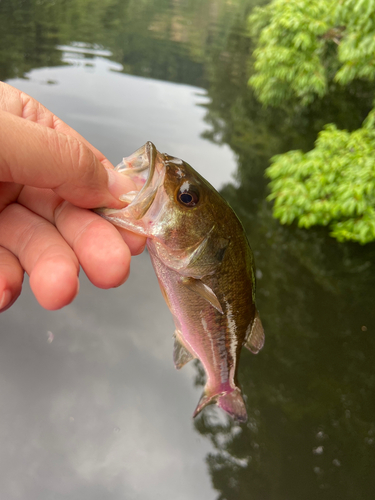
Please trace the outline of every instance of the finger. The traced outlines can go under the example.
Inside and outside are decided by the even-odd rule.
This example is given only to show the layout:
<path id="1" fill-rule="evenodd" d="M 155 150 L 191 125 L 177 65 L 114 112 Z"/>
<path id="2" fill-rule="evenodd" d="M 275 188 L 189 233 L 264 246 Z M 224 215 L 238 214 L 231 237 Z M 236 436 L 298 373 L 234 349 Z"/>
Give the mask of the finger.
<path id="1" fill-rule="evenodd" d="M 40 103 L 27 94 L 3 82 L 0 82 L 0 109 L 7 112 L 24 119 L 52 129 L 65 135 L 74 138 L 85 145 L 106 168 L 112 171 L 113 166 L 104 155 L 75 130 L 68 125 Z M 109 189 L 112 195 L 118 200 L 120 195 L 134 189 L 134 184 L 129 180 L 118 174 L 110 174 L 109 181 Z"/>
<path id="2" fill-rule="evenodd" d="M 75 252 L 83 269 L 91 281 L 100 288 L 106 288 L 119 286 L 126 280 L 129 273 L 130 259 L 130 254 L 137 254 L 143 251 L 146 242 L 145 238 L 126 231 L 121 233 L 110 223 L 93 212 L 73 206 L 63 200 L 50 190 L 26 187 L 22 191 L 18 199 L 20 203 L 35 213 L 55 224 L 59 231 Z"/>
<path id="3" fill-rule="evenodd" d="M 130 251 L 132 256 L 140 255 L 144 250 L 146 243 L 146 238 L 143 236 L 122 228 L 120 227 L 115 227 L 120 234 Z"/>
<path id="4" fill-rule="evenodd" d="M 2 125 L 2 132 L 0 136 L 0 181 L 53 189 L 60 196 L 78 206 L 85 208 L 93 208 L 101 206 L 120 208 L 125 205 L 117 199 L 121 194 L 136 189 L 131 179 L 116 172 L 105 168 L 90 149 L 82 142 L 73 137 L 61 133 L 33 122 L 25 120 L 7 112 L 0 111 L 0 121 Z M 22 138 L 22 146 L 20 147 L 20 134 Z"/>
<path id="5" fill-rule="evenodd" d="M 17 258 L 11 252 L 0 246 L 0 312 L 2 312 L 9 308 L 15 301 L 21 293 L 24 272 Z"/>
<path id="6" fill-rule="evenodd" d="M 129 249 L 115 227 L 94 213 L 77 207 L 65 201 L 55 212 L 56 226 L 77 256 L 81 265 L 91 282 L 96 286 L 102 288 L 109 288 L 118 286 L 125 282 L 129 275 L 131 254 Z"/>
<path id="7" fill-rule="evenodd" d="M 3 82 L 0 82 L 0 109 L 8 112 L 14 115 L 39 124 L 45 127 L 51 128 L 66 135 L 74 137 L 91 149 L 100 162 L 108 168 L 113 168 L 111 164 L 103 154 L 93 146 L 83 137 L 76 131 L 61 120 L 49 110 L 40 103 L 27 94 Z"/>
<path id="8" fill-rule="evenodd" d="M 0 212 L 8 205 L 13 202 L 16 201 L 23 187 L 23 185 L 6 182 L 0 182 Z"/>
<path id="9" fill-rule="evenodd" d="M 47 221 L 18 204 L 10 204 L 0 215 L 0 246 L 4 247 L 17 256 L 23 269 L 29 274 L 31 288 L 39 303 L 47 309 L 52 310 L 58 309 L 70 303 L 78 292 L 78 279 L 79 265 L 75 254 L 59 233 L 56 228 Z"/>
<path id="10" fill-rule="evenodd" d="M 78 294 L 79 290 L 78 268 L 73 265 L 73 261 L 62 248 L 55 248 L 51 245 L 36 263 L 30 275 L 30 286 L 36 298 L 41 306 L 48 310 L 55 310 L 60 309 L 71 303 Z"/>
<path id="11" fill-rule="evenodd" d="M 87 228 L 87 231 L 92 231 L 94 226 L 90 227 L 91 221 L 96 221 L 95 229 L 98 239 L 102 238 L 106 238 L 108 245 L 107 254 L 102 257 L 106 259 L 115 257 L 109 257 L 112 253 L 110 249 L 113 247 L 115 255 L 117 246 L 119 245 L 117 231 L 119 232 L 123 240 L 129 248 L 131 255 L 138 255 L 143 251 L 146 243 L 146 238 L 121 228 L 116 228 L 117 232 L 113 231 L 114 226 L 90 211 L 90 215 L 85 217 L 84 221 L 80 211 L 76 213 L 69 208 L 69 217 L 64 217 L 64 225 L 60 217 L 58 228 L 64 237 L 70 244 L 77 239 L 77 235 L 81 232 L 82 228 L 77 221 L 84 222 Z M 49 221 L 56 225 L 56 216 L 59 212 L 58 208 L 63 200 L 50 190 L 30 187 L 26 186 L 19 195 L 18 202 Z M 77 255 L 83 268 L 87 273 L 87 268 L 83 262 L 81 255 Z M 109 230 L 106 229 L 108 225 L 112 228 Z M 100 232 L 101 228 L 103 228 L 103 233 Z M 96 260 L 93 265 L 96 266 Z M 95 257 L 99 258 L 99 254 Z M 74 248 L 75 252 L 78 249 Z"/>

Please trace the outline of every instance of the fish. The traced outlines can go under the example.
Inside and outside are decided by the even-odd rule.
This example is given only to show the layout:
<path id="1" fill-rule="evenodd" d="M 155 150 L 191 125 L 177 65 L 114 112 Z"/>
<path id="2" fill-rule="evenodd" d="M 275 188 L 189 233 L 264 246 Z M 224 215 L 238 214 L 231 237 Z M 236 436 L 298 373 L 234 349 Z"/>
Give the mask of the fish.
<path id="1" fill-rule="evenodd" d="M 203 393 L 194 412 L 193 417 L 199 414 L 207 405 L 215 403 L 239 423 L 247 421 L 247 411 L 237 376 L 240 354 L 243 346 L 255 354 L 264 346 L 264 331 L 255 303 L 255 275 L 253 255 L 240 221 L 225 199 L 197 172 L 186 162 L 168 154 L 158 152 L 152 141 L 147 143 L 114 168 L 133 180 L 136 189 L 120 197 L 128 205 L 122 209 L 99 208 L 95 211 L 115 225 L 147 237 L 147 247 L 163 295 L 175 322 L 173 357 L 175 367 L 179 369 L 194 358 L 200 360 L 206 374 L 206 381 Z"/>

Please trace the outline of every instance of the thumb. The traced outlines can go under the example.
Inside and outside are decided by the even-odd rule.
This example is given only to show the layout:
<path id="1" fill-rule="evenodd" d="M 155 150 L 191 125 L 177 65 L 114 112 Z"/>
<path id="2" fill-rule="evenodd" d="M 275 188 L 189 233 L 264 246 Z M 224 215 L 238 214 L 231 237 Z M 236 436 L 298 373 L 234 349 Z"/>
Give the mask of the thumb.
<path id="1" fill-rule="evenodd" d="M 125 205 L 118 200 L 120 195 L 135 189 L 134 183 L 128 178 L 109 168 L 105 168 L 88 146 L 75 137 L 61 133 L 55 130 L 19 117 L 4 111 L 0 111 L 1 132 L 0 137 L 0 182 L 13 182 L 19 184 L 42 188 L 51 188 L 60 196 L 75 205 L 84 208 L 108 207 L 119 208 Z M 108 160 L 103 160 L 108 166 L 112 167 Z"/>

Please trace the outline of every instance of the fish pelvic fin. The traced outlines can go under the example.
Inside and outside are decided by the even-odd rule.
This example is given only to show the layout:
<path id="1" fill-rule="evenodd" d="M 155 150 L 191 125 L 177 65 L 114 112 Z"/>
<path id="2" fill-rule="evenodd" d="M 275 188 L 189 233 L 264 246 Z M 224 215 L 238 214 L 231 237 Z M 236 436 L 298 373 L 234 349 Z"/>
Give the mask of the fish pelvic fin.
<path id="1" fill-rule="evenodd" d="M 248 349 L 254 354 L 257 354 L 264 344 L 265 338 L 264 330 L 260 319 L 258 311 L 256 311 L 255 317 L 251 327 L 251 329 L 244 346 Z"/>
<path id="2" fill-rule="evenodd" d="M 210 395 L 205 392 L 203 393 L 195 410 L 192 417 L 195 417 L 207 406 L 215 403 L 232 417 L 236 422 L 243 423 L 247 421 L 247 413 L 241 390 L 237 387 L 230 392 L 219 394 Z"/>
<path id="3" fill-rule="evenodd" d="M 175 336 L 173 354 L 173 358 L 174 364 L 176 369 L 180 369 L 186 364 L 194 358 L 194 357 L 182 343 L 180 340 L 180 336 L 178 331 L 176 329 Z"/>

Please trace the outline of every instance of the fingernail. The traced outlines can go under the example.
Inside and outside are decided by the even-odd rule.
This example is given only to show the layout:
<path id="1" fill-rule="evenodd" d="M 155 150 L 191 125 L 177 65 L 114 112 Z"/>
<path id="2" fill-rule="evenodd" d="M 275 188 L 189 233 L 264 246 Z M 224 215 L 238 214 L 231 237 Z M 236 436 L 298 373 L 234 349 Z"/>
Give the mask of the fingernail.
<path id="1" fill-rule="evenodd" d="M 120 199 L 121 196 L 123 196 L 130 191 L 134 191 L 136 187 L 133 181 L 128 177 L 114 170 L 107 169 L 108 177 L 108 189 L 113 196 L 117 199 Z"/>
<path id="2" fill-rule="evenodd" d="M 1 310 L 7 306 L 10 302 L 12 298 L 12 295 L 10 291 L 5 289 L 0 300 L 0 310 Z"/>
<path id="3" fill-rule="evenodd" d="M 138 193 L 138 191 L 131 191 L 127 193 L 122 195 L 119 197 L 120 201 L 122 201 L 129 204 L 134 200 Z"/>

